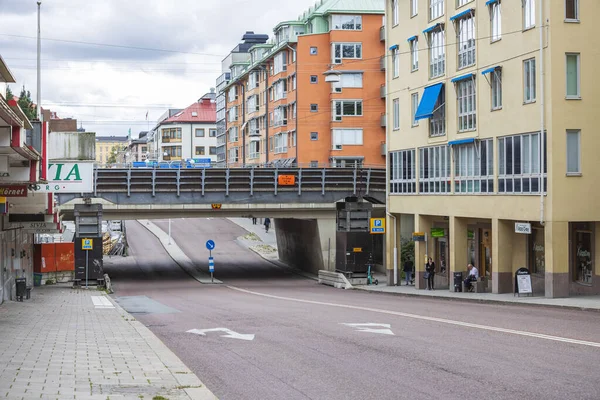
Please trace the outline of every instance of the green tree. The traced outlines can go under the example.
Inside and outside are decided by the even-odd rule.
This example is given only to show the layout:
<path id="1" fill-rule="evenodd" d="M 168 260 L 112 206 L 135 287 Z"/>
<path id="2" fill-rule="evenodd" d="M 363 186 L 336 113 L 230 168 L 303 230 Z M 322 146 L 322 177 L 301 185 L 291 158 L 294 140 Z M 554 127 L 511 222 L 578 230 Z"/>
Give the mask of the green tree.
<path id="1" fill-rule="evenodd" d="M 119 146 L 116 145 L 112 147 L 109 155 L 107 159 L 107 163 L 110 164 L 115 164 L 117 161 L 117 156 L 120 149 L 119 150 Z"/>
<path id="2" fill-rule="evenodd" d="M 8 101 L 13 99 L 14 97 L 14 96 L 9 86 L 7 86 L 6 91 L 6 100 Z"/>
<path id="3" fill-rule="evenodd" d="M 26 90 L 24 86 L 23 87 L 18 100 L 18 104 L 25 114 L 29 120 L 37 119 L 37 107 L 33 103 L 30 91 Z"/>

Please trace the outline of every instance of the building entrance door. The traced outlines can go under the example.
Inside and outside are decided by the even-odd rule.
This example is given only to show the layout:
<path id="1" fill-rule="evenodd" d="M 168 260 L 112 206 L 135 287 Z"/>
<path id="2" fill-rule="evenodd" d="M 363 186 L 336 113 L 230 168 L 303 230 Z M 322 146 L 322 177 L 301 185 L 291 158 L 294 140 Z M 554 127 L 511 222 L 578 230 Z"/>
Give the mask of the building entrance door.
<path id="1" fill-rule="evenodd" d="M 480 276 L 484 276 L 491 280 L 492 278 L 492 233 L 490 229 L 480 229 L 480 239 L 481 237 L 480 246 L 480 266 L 479 270 Z"/>
<path id="2" fill-rule="evenodd" d="M 448 243 L 446 238 L 437 238 L 436 261 L 437 259 L 438 265 L 437 272 L 443 276 L 447 275 L 449 270 L 448 267 Z"/>

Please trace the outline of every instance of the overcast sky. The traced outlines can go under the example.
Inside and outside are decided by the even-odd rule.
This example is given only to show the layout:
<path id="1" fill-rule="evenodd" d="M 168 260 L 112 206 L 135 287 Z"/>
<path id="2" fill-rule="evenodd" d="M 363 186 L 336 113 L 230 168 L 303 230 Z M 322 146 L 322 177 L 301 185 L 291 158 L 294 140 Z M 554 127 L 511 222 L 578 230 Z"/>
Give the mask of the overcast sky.
<path id="1" fill-rule="evenodd" d="M 59 116 L 77 118 L 87 131 L 94 131 L 101 135 L 126 135 L 130 127 L 133 137 L 153 123 L 168 108 L 185 108 L 211 89 L 221 72 L 221 61 L 240 40 L 245 31 L 272 35 L 272 28 L 283 20 L 295 20 L 304 11 L 314 4 L 314 0 L 42 0 L 42 106 L 58 112 Z M 36 0 L 0 0 L 0 53 L 17 79 L 17 83 L 10 86 L 17 95 L 23 85 L 32 92 L 32 99 L 36 100 L 36 35 L 37 27 Z M 146 111 L 150 122 L 146 124 Z"/>

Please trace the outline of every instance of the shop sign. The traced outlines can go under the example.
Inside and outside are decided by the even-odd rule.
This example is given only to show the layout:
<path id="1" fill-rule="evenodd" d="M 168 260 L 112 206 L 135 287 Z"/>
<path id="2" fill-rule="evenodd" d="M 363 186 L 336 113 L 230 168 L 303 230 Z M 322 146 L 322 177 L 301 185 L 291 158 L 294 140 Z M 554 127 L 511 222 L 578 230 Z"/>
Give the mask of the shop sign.
<path id="1" fill-rule="evenodd" d="M 421 242 L 426 240 L 425 237 L 425 233 L 423 232 L 413 232 L 412 237 L 414 242 Z"/>
<path id="2" fill-rule="evenodd" d="M 531 234 L 531 224 L 529 223 L 523 223 L 517 222 L 519 223 L 515 223 L 515 233 L 526 234 Z"/>
<path id="3" fill-rule="evenodd" d="M 27 197 L 27 186 L 25 185 L 0 185 L 0 196 L 3 197 Z"/>
<path id="4" fill-rule="evenodd" d="M 89 193 L 93 192 L 94 180 L 93 167 L 93 163 L 87 162 L 65 162 L 55 163 L 52 162 L 48 164 L 47 175 L 49 182 L 46 184 L 36 186 L 36 191 L 45 193 L 49 192 L 54 193 Z"/>
<path id="5" fill-rule="evenodd" d="M 431 228 L 431 237 L 434 238 L 441 238 L 445 237 L 445 229 L 443 228 Z"/>

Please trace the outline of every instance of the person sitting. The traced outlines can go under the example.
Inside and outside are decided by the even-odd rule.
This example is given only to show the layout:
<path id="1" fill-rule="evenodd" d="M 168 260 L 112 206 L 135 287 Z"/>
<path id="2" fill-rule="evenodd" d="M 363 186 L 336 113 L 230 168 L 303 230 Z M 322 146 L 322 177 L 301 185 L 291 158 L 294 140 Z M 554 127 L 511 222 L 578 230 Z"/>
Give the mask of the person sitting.
<path id="1" fill-rule="evenodd" d="M 472 291 L 473 287 L 471 281 L 475 281 L 479 278 L 478 269 L 474 266 L 472 264 L 468 264 L 467 268 L 469 273 L 468 274 L 467 278 L 464 280 L 464 284 L 466 291 Z"/>

